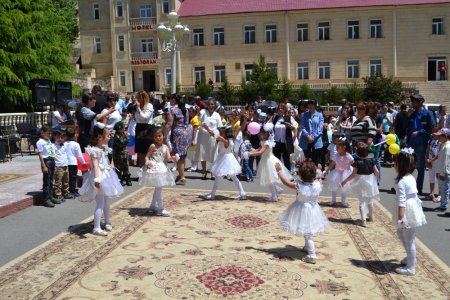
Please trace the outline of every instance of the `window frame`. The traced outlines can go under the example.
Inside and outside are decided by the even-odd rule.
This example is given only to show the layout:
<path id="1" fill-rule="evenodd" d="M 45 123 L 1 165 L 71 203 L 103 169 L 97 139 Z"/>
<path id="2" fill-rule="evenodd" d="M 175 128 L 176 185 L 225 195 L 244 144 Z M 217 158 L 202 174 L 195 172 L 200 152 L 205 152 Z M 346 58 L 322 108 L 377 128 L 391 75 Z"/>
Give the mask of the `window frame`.
<path id="1" fill-rule="evenodd" d="M 432 20 L 432 35 L 444 35 L 444 18 L 442 17 L 433 17 Z M 440 19 L 439 20 L 441 21 L 434 21 L 436 20 Z M 436 33 L 435 30 L 435 26 L 436 28 Z"/>
<path id="2" fill-rule="evenodd" d="M 140 18 L 149 18 L 153 16 L 153 8 L 152 4 L 141 4 L 139 7 L 139 14 Z M 143 14 L 144 11 L 144 16 Z"/>
<path id="3" fill-rule="evenodd" d="M 93 21 L 94 20 L 99 20 L 100 18 L 100 12 L 99 7 L 100 7 L 99 3 L 96 2 L 92 4 Z"/>
<path id="4" fill-rule="evenodd" d="M 309 23 L 297 23 L 297 41 L 301 42 L 308 41 L 309 41 Z M 306 25 L 306 27 L 299 27 L 302 25 Z M 306 33 L 306 40 L 305 37 L 305 31 Z M 302 37 L 300 40 L 300 36 Z"/>
<path id="5" fill-rule="evenodd" d="M 204 42 L 204 29 L 202 28 L 195 28 L 192 30 L 193 46 L 200 47 L 205 45 Z M 199 31 L 198 33 L 194 32 L 197 30 L 201 30 L 201 34 Z"/>
<path id="6" fill-rule="evenodd" d="M 215 65 L 214 68 L 214 82 L 219 83 L 224 83 L 226 74 L 226 65 Z"/>
<path id="7" fill-rule="evenodd" d="M 95 54 L 100 54 L 102 53 L 101 44 L 101 38 L 99 37 L 94 37 L 94 48 Z"/>
<path id="8" fill-rule="evenodd" d="M 256 42 L 256 26 L 254 25 L 244 25 L 244 44 L 255 44 Z M 247 40 L 247 33 L 249 39 L 247 43 Z M 249 29 L 251 27 L 254 29 Z"/>
<path id="9" fill-rule="evenodd" d="M 123 17 L 123 0 L 116 0 L 116 7 L 115 5 L 116 11 L 116 17 Z"/>
<path id="10" fill-rule="evenodd" d="M 347 61 L 347 78 L 350 79 L 355 79 L 360 78 L 360 69 L 359 60 L 354 59 L 350 59 L 348 60 Z M 356 62 L 356 64 L 349 64 L 352 62 Z M 355 66 L 356 68 L 356 75 L 354 74 L 355 72 Z"/>
<path id="11" fill-rule="evenodd" d="M 153 49 L 153 39 L 151 38 L 145 38 L 147 39 L 142 39 L 140 40 L 141 52 L 145 53 L 149 53 L 154 52 Z M 144 51 L 144 45 L 145 47 L 147 51 Z"/>
<path id="12" fill-rule="evenodd" d="M 117 38 L 117 51 L 120 52 L 124 52 L 125 50 L 125 36 L 123 35 L 118 35 Z"/>
<path id="13" fill-rule="evenodd" d="M 371 19 L 369 22 L 369 30 L 370 34 L 369 35 L 371 39 L 376 39 L 383 38 L 383 28 L 382 23 L 383 25 L 382 19 Z M 378 21 L 381 23 L 377 24 L 373 24 L 371 23 L 376 21 Z M 379 30 L 377 29 L 379 26 Z M 373 28 L 374 30 L 374 31 L 372 30 Z"/>
<path id="14" fill-rule="evenodd" d="M 330 31 L 331 25 L 330 21 L 320 21 L 322 22 L 318 22 L 317 29 L 317 39 L 320 41 L 330 40 L 331 39 L 330 35 Z M 323 38 L 321 38 L 321 31 L 323 31 Z M 323 25 L 323 24 L 327 23 L 327 25 Z"/>
<path id="15" fill-rule="evenodd" d="M 126 71 L 124 70 L 120 70 L 119 73 L 119 86 L 124 87 L 126 86 Z"/>
<path id="16" fill-rule="evenodd" d="M 360 39 L 360 24 L 359 20 L 348 20 L 347 23 L 347 39 Z M 350 22 L 357 22 L 357 24 L 350 24 Z M 349 34 L 352 33 L 352 35 Z"/>
<path id="17" fill-rule="evenodd" d="M 318 65 L 318 79 L 330 79 L 331 77 L 331 63 L 328 61 L 319 61 L 317 67 Z M 321 64 L 329 64 L 324 66 L 322 65 L 321 67 Z M 328 71 L 328 78 L 327 75 L 327 69 Z M 322 71 L 323 69 L 323 73 L 322 75 Z M 323 74 L 323 78 L 322 76 Z"/>
<path id="18" fill-rule="evenodd" d="M 162 13 L 166 14 L 170 13 L 170 4 L 169 0 L 162 0 L 162 6 L 161 4 L 162 9 Z M 166 9 L 167 7 L 167 11 Z"/>
<path id="19" fill-rule="evenodd" d="M 297 80 L 309 80 L 309 62 L 298 62 L 297 65 L 296 69 L 297 71 Z M 300 69 L 301 71 L 301 75 L 302 75 L 300 79 Z M 305 75 L 305 71 L 306 69 L 306 73 Z M 302 65 L 304 66 L 299 66 Z"/>
<path id="20" fill-rule="evenodd" d="M 198 76 L 197 78 L 197 74 L 200 74 L 200 78 L 199 78 L 200 83 L 202 83 L 206 82 L 206 79 L 205 66 L 196 66 L 198 67 L 194 67 L 194 85 L 196 81 L 197 83 Z M 197 70 L 198 69 L 200 70 Z"/>
<path id="21" fill-rule="evenodd" d="M 251 78 L 253 70 L 253 64 L 244 64 L 243 73 L 244 71 L 244 77 L 245 81 L 251 81 Z M 251 69 L 250 69 L 246 67 L 251 66 Z"/>
<path id="22" fill-rule="evenodd" d="M 378 58 L 374 58 L 376 59 L 370 59 L 369 62 L 369 76 L 374 78 L 377 71 L 376 69 L 378 65 L 379 65 L 380 69 L 380 71 L 378 75 L 381 76 L 383 75 L 383 63 L 382 59 Z M 375 73 L 372 73 L 372 67 L 375 66 Z M 379 63 L 380 64 L 376 64 L 372 62 L 379 61 Z"/>
<path id="23" fill-rule="evenodd" d="M 164 72 L 165 84 L 167 85 L 171 85 L 172 81 L 172 71 L 170 67 L 166 68 L 165 67 Z M 170 78 L 168 77 L 169 75 L 170 77 Z"/>
<path id="24" fill-rule="evenodd" d="M 265 42 L 268 43 L 277 43 L 277 25 L 275 24 L 266 24 L 265 27 Z M 274 28 L 269 28 L 267 27 L 272 27 L 270 26 L 274 26 Z"/>
<path id="25" fill-rule="evenodd" d="M 224 45 L 225 34 L 225 30 L 224 27 L 214 27 L 213 30 L 213 45 L 218 46 Z M 220 30 L 220 29 L 223 31 L 216 32 L 216 30 Z M 217 37 L 217 41 L 216 39 Z"/>

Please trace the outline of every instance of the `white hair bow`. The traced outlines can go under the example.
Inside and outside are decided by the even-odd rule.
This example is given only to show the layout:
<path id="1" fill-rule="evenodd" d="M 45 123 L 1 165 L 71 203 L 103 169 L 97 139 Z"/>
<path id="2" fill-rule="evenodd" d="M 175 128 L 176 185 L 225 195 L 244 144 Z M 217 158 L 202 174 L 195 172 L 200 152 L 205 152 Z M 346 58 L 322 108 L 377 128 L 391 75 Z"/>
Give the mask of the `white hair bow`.
<path id="1" fill-rule="evenodd" d="M 344 137 L 340 137 L 339 140 L 342 141 L 346 141 L 347 140 L 345 136 Z"/>
<path id="2" fill-rule="evenodd" d="M 273 127 L 274 127 L 273 123 L 267 122 L 269 123 L 263 124 L 265 125 L 263 127 L 264 131 L 269 132 L 269 133 L 273 131 Z"/>
<path id="3" fill-rule="evenodd" d="M 94 125 L 100 129 L 104 129 L 106 126 L 104 123 L 98 122 Z"/>
<path id="4" fill-rule="evenodd" d="M 406 148 L 401 149 L 400 153 L 401 152 L 406 153 L 412 155 L 414 154 L 414 149 L 410 147 Z"/>

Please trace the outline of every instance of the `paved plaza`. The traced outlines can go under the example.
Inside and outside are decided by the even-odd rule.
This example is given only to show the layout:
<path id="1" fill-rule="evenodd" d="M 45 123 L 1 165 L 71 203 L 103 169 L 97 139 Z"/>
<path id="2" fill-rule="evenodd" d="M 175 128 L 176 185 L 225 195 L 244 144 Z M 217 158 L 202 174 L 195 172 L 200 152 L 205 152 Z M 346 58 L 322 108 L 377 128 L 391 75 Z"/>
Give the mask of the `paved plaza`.
<path id="1" fill-rule="evenodd" d="M 199 173 L 188 173 L 187 186 L 178 186 L 162 191 L 167 208 L 174 214 L 171 218 L 151 216 L 147 212 L 152 190 L 135 185 L 126 188 L 126 195 L 115 201 L 112 213 L 113 232 L 107 237 L 92 236 L 93 203 L 82 203 L 72 199 L 51 209 L 41 206 L 31 206 L 0 219 L 0 266 L 0 295 L 15 299 L 49 298 L 132 299 L 205 299 L 228 298 L 292 299 L 302 297 L 318 299 L 328 299 L 333 296 L 350 299 L 366 298 L 373 299 L 411 299 L 420 298 L 447 299 L 449 295 L 450 255 L 448 250 L 449 214 L 431 211 L 437 204 L 427 201 L 422 201 L 428 224 L 417 231 L 418 267 L 416 277 L 406 277 L 393 273 L 405 252 L 396 237 L 390 214 L 396 204 L 395 195 L 387 193 L 393 185 L 394 172 L 392 168 L 383 168 L 382 203 L 376 204 L 376 220 L 366 228 L 354 225 L 359 216 L 357 199 L 350 199 L 351 208 L 321 206 L 332 224 L 330 230 L 316 239 L 318 258 L 316 265 L 306 264 L 300 260 L 306 254 L 301 251 L 304 243 L 303 238 L 284 233 L 277 224 L 277 217 L 295 197 L 294 191 L 286 190 L 280 202 L 268 203 L 261 200 L 269 195 L 255 183 L 242 183 L 249 197 L 244 201 L 231 200 L 236 193 L 232 182 L 223 179 L 216 201 L 202 201 L 200 196 L 207 193 L 213 182 L 201 180 Z M 41 178 L 37 156 L 23 156 L 2 164 L 0 173 L 11 175 L 0 177 L 0 210 L 11 203 L 8 197 L 15 194 L 17 199 L 39 193 Z M 325 190 L 319 202 L 325 205 L 330 194 Z"/>

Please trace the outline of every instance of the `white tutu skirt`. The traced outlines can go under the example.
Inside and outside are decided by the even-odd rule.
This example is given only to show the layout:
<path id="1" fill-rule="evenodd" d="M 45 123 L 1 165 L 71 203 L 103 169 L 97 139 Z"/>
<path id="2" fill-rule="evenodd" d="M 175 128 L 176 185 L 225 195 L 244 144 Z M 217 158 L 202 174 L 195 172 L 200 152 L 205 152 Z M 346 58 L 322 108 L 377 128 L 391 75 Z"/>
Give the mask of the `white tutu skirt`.
<path id="1" fill-rule="evenodd" d="M 215 176 L 228 176 L 237 175 L 241 173 L 241 167 L 240 165 L 234 156 L 234 154 L 230 152 L 223 154 L 219 154 L 216 160 L 212 166 L 211 167 L 211 173 Z"/>
<path id="2" fill-rule="evenodd" d="M 340 183 L 351 175 L 353 171 L 353 168 L 349 168 L 351 169 L 347 169 L 342 172 L 339 171 L 335 169 L 332 170 L 327 178 L 326 183 L 327 181 L 328 189 L 329 191 L 334 192 L 341 190 L 341 186 Z"/>
<path id="3" fill-rule="evenodd" d="M 356 177 L 345 185 L 341 190 L 348 195 L 354 196 L 364 200 L 379 200 L 379 193 L 377 181 L 375 175 L 371 174 L 372 175 L 356 175 Z"/>
<path id="4" fill-rule="evenodd" d="M 83 202 L 89 202 L 95 199 L 96 196 L 103 196 L 111 198 L 118 197 L 123 194 L 124 190 L 121 184 L 115 171 L 111 169 L 112 170 L 100 170 L 99 176 L 100 180 L 100 188 L 95 188 L 94 177 L 94 172 L 91 170 L 83 175 L 83 183 L 82 187 L 78 191 L 80 195 L 79 200 Z"/>
<path id="5" fill-rule="evenodd" d="M 427 224 L 425 215 L 424 215 L 422 207 L 422 202 L 417 196 L 416 198 L 412 198 L 407 200 L 406 202 L 405 209 L 405 213 L 404 217 L 405 217 L 407 222 L 410 227 L 419 227 L 423 225 Z M 397 215 L 398 214 L 393 214 L 394 218 L 394 224 L 397 225 L 398 220 Z"/>
<path id="6" fill-rule="evenodd" d="M 282 184 L 275 168 L 275 164 L 278 163 L 281 165 L 283 174 L 288 180 L 292 179 L 290 172 L 279 159 L 272 154 L 262 157 L 258 166 L 257 173 L 259 177 L 261 187 L 262 186 L 269 186 L 275 184 Z"/>
<path id="7" fill-rule="evenodd" d="M 173 174 L 162 161 L 158 163 L 154 163 L 156 164 L 150 169 L 145 166 L 139 170 L 137 174 L 139 178 L 139 185 L 144 186 L 154 187 L 175 186 L 175 180 Z"/>
<path id="8" fill-rule="evenodd" d="M 308 234 L 315 235 L 322 234 L 329 225 L 328 219 L 323 212 L 317 202 L 313 201 L 309 201 L 305 202 L 297 200 L 290 205 L 279 217 L 279 222 L 283 229 L 283 230 L 296 235 L 303 236 Z"/>

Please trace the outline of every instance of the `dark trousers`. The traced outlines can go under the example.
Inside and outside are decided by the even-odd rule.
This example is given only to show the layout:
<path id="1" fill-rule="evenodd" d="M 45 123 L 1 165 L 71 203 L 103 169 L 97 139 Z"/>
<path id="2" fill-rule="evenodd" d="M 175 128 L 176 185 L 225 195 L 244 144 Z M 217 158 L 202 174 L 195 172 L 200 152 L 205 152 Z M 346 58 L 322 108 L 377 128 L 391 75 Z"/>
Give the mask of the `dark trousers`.
<path id="1" fill-rule="evenodd" d="M 69 192 L 72 193 L 76 193 L 77 182 L 78 176 L 78 169 L 77 165 L 70 165 L 68 166 L 69 174 Z"/>
<path id="2" fill-rule="evenodd" d="M 276 142 L 273 151 L 274 156 L 281 160 L 282 159 L 285 166 L 289 171 L 290 169 L 290 154 L 286 146 L 286 143 L 278 142 Z"/>
<path id="3" fill-rule="evenodd" d="M 130 175 L 128 163 L 128 158 L 123 156 L 118 155 L 114 155 L 113 158 L 114 165 L 116 170 L 116 172 L 120 180 L 129 180 Z"/>
<path id="4" fill-rule="evenodd" d="M 252 171 L 253 174 L 255 174 L 259 164 L 261 157 L 259 156 L 253 156 L 249 158 L 249 166 Z M 256 160 L 256 168 L 254 168 L 254 163 Z"/>
<path id="5" fill-rule="evenodd" d="M 55 162 L 53 158 L 46 158 L 45 157 L 44 162 L 48 170 L 48 172 L 43 174 L 43 187 L 44 201 L 51 200 L 53 197 L 53 183 L 55 166 Z"/>
<path id="6" fill-rule="evenodd" d="M 244 159 L 242 160 L 243 164 L 243 170 L 245 175 L 247 179 L 251 179 L 253 177 L 253 173 L 250 167 L 249 163 L 249 159 Z"/>
<path id="7" fill-rule="evenodd" d="M 310 158 L 314 164 L 318 165 L 320 163 L 322 166 L 323 168 L 324 164 L 323 158 L 322 151 L 323 153 L 323 148 L 315 149 L 313 143 L 309 144 L 308 143 L 306 150 L 304 148 L 304 153 L 306 158 Z"/>
<path id="8" fill-rule="evenodd" d="M 445 80 L 445 72 L 440 72 L 440 80 Z"/>

